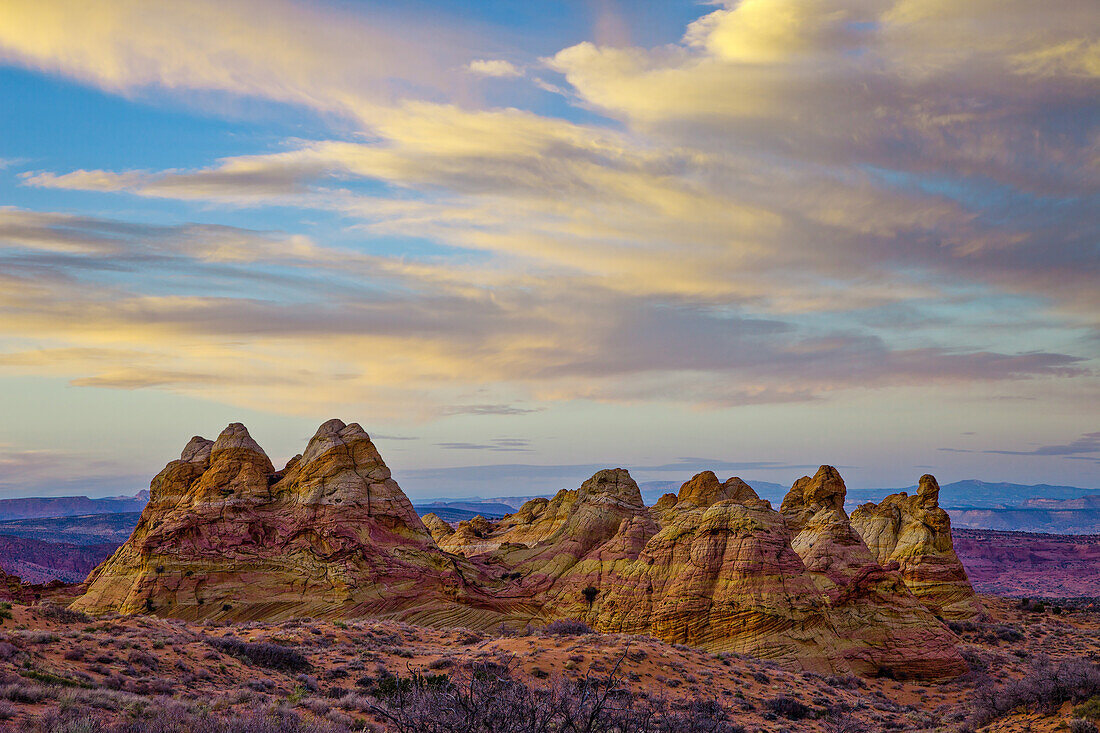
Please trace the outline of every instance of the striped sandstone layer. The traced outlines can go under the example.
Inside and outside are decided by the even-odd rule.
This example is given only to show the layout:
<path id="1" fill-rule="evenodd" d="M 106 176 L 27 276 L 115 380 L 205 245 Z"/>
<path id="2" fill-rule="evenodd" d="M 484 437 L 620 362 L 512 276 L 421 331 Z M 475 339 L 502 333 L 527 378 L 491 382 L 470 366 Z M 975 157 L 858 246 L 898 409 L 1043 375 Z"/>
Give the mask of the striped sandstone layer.
<path id="1" fill-rule="evenodd" d="M 852 524 L 880 564 L 896 563 L 906 585 L 919 600 L 935 614 L 945 619 L 969 619 L 982 613 L 981 606 L 953 546 L 949 515 L 938 505 L 939 487 L 934 475 L 921 476 L 917 493 L 910 497 L 904 492 L 888 496 L 878 504 L 866 503 L 855 510 L 851 517 Z"/>
<path id="2" fill-rule="evenodd" d="M 242 424 L 232 424 L 213 442 L 196 437 L 151 483 L 150 500 L 129 540 L 88 576 L 85 593 L 72 606 L 88 612 L 147 612 L 188 619 L 278 620 L 296 616 L 336 617 L 347 616 L 397 617 L 426 623 L 442 615 L 458 623 L 485 626 L 510 618 L 506 606 L 463 578 L 478 573 L 461 558 L 441 552 L 361 426 L 331 420 L 322 425 L 303 452 L 278 473 Z"/>
<path id="3" fill-rule="evenodd" d="M 600 471 L 578 488 L 533 501 L 495 523 L 478 517 L 453 527 L 431 514 L 422 522 L 360 426 L 333 420 L 322 425 L 303 453 L 278 472 L 242 425 L 232 424 L 214 441 L 197 438 L 151 482 L 151 498 L 131 538 L 87 578 L 86 591 L 72 606 L 88 612 L 150 613 L 187 619 L 280 620 L 297 616 L 390 618 L 426 625 L 488 629 L 575 617 L 599 630 L 652 635 L 667 641 L 773 659 L 788 667 L 822 671 L 874 673 L 888 667 L 893 674 L 943 678 L 964 671 L 948 631 L 907 591 L 896 571 L 882 568 L 836 508 L 837 494 L 813 486 L 833 487 L 840 476 L 805 479 L 800 501 L 779 513 L 737 477 L 720 482 L 708 471 L 646 508 L 637 485 L 624 468 Z"/>
<path id="4" fill-rule="evenodd" d="M 792 547 L 804 562 L 808 574 L 826 601 L 829 616 L 841 640 L 842 655 L 855 671 L 864 674 L 887 670 L 909 676 L 938 675 L 949 669 L 962 674 L 967 668 L 954 643 L 955 637 L 906 587 L 896 565 L 881 566 L 854 528 L 844 510 L 846 486 L 834 467 L 822 466 L 814 476 L 799 479 L 784 499 L 780 510 L 792 535 Z"/>

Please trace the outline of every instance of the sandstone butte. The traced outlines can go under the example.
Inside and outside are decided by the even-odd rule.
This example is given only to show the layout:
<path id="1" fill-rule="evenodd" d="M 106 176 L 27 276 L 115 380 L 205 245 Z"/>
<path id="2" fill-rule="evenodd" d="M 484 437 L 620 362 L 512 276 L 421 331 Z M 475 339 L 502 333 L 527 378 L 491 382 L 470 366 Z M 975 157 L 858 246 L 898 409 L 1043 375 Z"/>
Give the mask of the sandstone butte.
<path id="1" fill-rule="evenodd" d="M 926 490 L 918 511 L 902 500 L 863 507 L 850 519 L 843 513 L 844 483 L 831 466 L 798 481 L 778 512 L 737 477 L 723 482 L 705 471 L 647 508 L 633 479 L 624 468 L 599 471 L 578 488 L 528 502 L 496 523 L 477 517 L 453 527 L 434 515 L 418 517 L 363 428 L 334 419 L 323 424 L 302 453 L 278 471 L 240 423 L 230 425 L 214 442 L 197 437 L 151 482 L 150 499 L 130 539 L 90 574 L 73 607 L 86 612 L 149 613 L 192 620 L 282 620 L 293 617 L 341 618 L 370 616 L 426 625 L 485 629 L 543 624 L 556 619 L 581 619 L 599 631 L 649 635 L 710 650 L 752 654 L 797 669 L 868 674 L 888 670 L 897 676 L 948 677 L 967 671 L 952 634 L 934 614 L 948 606 L 957 617 L 981 611 L 951 548 L 949 523 Z M 925 537 L 909 524 L 931 520 Z M 872 545 L 864 542 L 865 526 L 876 529 Z"/>

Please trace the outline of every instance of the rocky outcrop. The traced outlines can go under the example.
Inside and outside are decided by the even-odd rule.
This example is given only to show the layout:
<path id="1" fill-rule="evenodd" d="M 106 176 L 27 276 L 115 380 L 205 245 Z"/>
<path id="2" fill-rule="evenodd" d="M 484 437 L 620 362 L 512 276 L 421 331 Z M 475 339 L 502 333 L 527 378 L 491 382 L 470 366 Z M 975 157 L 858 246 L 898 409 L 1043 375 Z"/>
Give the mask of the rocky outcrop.
<path id="1" fill-rule="evenodd" d="M 839 635 L 842 654 L 856 672 L 864 674 L 885 670 L 899 676 L 934 676 L 963 673 L 968 669 L 955 646 L 953 634 L 916 599 L 903 582 L 895 564 L 885 568 L 879 563 L 853 527 L 844 509 L 846 487 L 839 473 L 832 466 L 822 466 L 814 476 L 798 479 L 784 499 L 780 510 L 792 535 L 792 547 L 804 563 L 808 574 L 825 601 L 830 619 Z"/>
<path id="2" fill-rule="evenodd" d="M 906 492 L 890 495 L 877 504 L 867 502 L 853 512 L 851 519 L 853 525 L 878 561 L 883 564 L 897 563 L 904 583 L 922 603 L 942 619 L 967 619 L 982 613 L 981 605 L 953 548 L 949 515 L 938 504 L 939 486 L 934 476 L 923 475 L 916 495 L 908 496 Z"/>
<path id="3" fill-rule="evenodd" d="M 652 507 L 645 507 L 638 486 L 624 468 L 601 470 L 577 488 L 529 502 L 495 523 L 479 516 L 453 527 L 432 514 L 419 518 L 364 430 L 334 419 L 322 425 L 303 451 L 278 472 L 242 424 L 230 424 L 214 442 L 197 437 L 151 481 L 149 502 L 129 540 L 88 576 L 84 593 L 72 606 L 87 612 L 151 613 L 189 619 L 280 620 L 292 617 L 382 617 L 422 624 L 475 628 L 518 627 L 565 618 L 582 619 L 598 630 L 652 635 L 671 642 L 765 657 L 790 667 L 825 672 L 879 672 L 926 677 L 952 676 L 964 668 L 946 629 L 910 593 L 896 564 L 883 567 L 844 515 L 844 480 L 829 466 L 797 482 L 778 512 L 736 476 L 722 482 L 711 472 L 700 473 Z M 918 553 L 909 570 L 931 590 L 938 566 Z M 904 554 L 914 532 L 900 519 L 900 528 L 888 551 Z M 935 512 L 924 506 L 922 517 L 937 519 Z M 898 516 L 917 515 L 906 504 Z"/>
<path id="4" fill-rule="evenodd" d="M 624 469 L 600 471 L 578 489 L 560 492 L 553 499 L 529 502 L 520 511 L 499 521 L 491 539 L 500 543 L 497 550 L 474 559 L 520 577 L 521 594 L 542 599 L 542 619 L 579 618 L 601 631 L 654 635 L 667 641 L 767 657 L 791 666 L 825 672 L 850 670 L 836 647 L 837 638 L 822 602 L 793 549 L 782 517 L 736 477 L 722 483 L 710 472 L 701 473 L 649 511 L 644 505 L 636 484 Z"/>
<path id="5" fill-rule="evenodd" d="M 500 544 L 491 538 L 495 526 L 480 514 L 468 520 L 463 520 L 449 533 L 440 538 L 435 538 L 440 548 L 448 552 L 464 555 L 471 555 L 481 554 L 497 548 Z"/>
<path id="6" fill-rule="evenodd" d="M 569 585 L 560 588 L 557 597 L 561 612 L 573 612 L 603 630 L 650 634 L 662 639 L 720 651 L 732 651 L 770 658 L 790 666 L 817 671 L 848 671 L 836 647 L 837 636 L 798 556 L 793 552 L 783 518 L 736 478 L 722 484 L 711 474 L 702 474 L 689 481 L 680 492 L 681 499 L 655 531 L 638 518 L 624 523 L 612 545 L 617 552 L 600 551 L 594 560 L 580 563 Z M 594 588 L 594 601 L 586 611 L 578 606 L 582 588 Z"/>
<path id="7" fill-rule="evenodd" d="M 477 572 L 439 549 L 366 434 L 358 425 L 332 420 L 322 425 L 303 452 L 278 473 L 242 424 L 230 424 L 214 442 L 197 438 L 151 482 L 150 500 L 129 540 L 88 576 L 85 593 L 72 606 L 85 611 L 149 612 L 183 618 L 279 619 L 294 616 L 398 616 L 406 620 L 432 620 L 442 616 L 488 624 L 507 616 L 493 598 L 466 582 L 463 575 Z"/>
<path id="8" fill-rule="evenodd" d="M 422 520 L 437 544 L 455 532 L 454 528 L 434 513 L 428 513 L 421 517 Z"/>

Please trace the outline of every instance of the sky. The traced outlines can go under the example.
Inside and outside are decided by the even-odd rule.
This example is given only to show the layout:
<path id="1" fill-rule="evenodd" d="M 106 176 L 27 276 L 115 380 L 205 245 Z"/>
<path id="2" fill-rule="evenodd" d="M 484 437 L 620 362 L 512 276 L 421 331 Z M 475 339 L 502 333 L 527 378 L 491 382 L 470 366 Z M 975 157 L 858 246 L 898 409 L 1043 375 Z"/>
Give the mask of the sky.
<path id="1" fill-rule="evenodd" d="M 837 465 L 852 488 L 907 486 L 929 471 L 945 482 L 967 479 L 1100 487 L 1100 17 L 1094 0 L 747 0 L 700 4 L 669 1 L 373 2 L 0 0 L 0 496 L 133 494 L 198 434 L 213 438 L 228 422 L 243 422 L 279 466 L 330 416 L 364 425 L 410 497 L 525 495 L 578 485 L 594 466 L 625 466 L 639 479 L 685 480 L 699 469 L 786 484 L 824 463 Z"/>

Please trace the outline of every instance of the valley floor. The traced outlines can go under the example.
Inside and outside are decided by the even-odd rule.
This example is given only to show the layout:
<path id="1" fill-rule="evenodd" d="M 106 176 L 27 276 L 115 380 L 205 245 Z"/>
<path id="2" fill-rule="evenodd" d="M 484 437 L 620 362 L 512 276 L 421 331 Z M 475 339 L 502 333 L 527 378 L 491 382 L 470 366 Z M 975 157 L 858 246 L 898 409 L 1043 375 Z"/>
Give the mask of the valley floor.
<path id="1" fill-rule="evenodd" d="M 566 694 L 598 689 L 610 678 L 644 708 L 647 698 L 664 698 L 664 710 L 687 711 L 685 721 L 728 717 L 724 727 L 697 730 L 794 731 L 971 730 L 1016 700 L 1033 703 L 998 715 L 987 731 L 1062 730 L 1081 701 L 1060 699 L 1092 696 L 1087 680 L 1068 692 L 1057 686 L 1058 668 L 1095 671 L 1100 657 L 1100 613 L 1023 610 L 1012 600 L 982 597 L 990 616 L 986 621 L 954 624 L 972 672 L 959 679 L 936 683 L 790 672 L 756 659 L 707 652 L 642 637 L 581 633 L 564 623 L 558 632 L 507 636 L 417 627 L 386 621 L 321 622 L 304 619 L 279 624 L 197 625 L 151 617 L 108 617 L 92 619 L 49 603 L 0 610 L 0 669 L 0 729 L 91 733 L 122 721 L 135 721 L 129 731 L 199 730 L 198 723 L 256 711 L 268 721 L 273 710 L 283 722 L 275 730 L 399 730 L 400 703 L 411 680 L 428 689 L 504 675 L 533 688 L 556 686 Z M 596 684 L 568 687 L 583 679 Z M 1100 697 L 1091 706 L 1100 715 Z"/>

